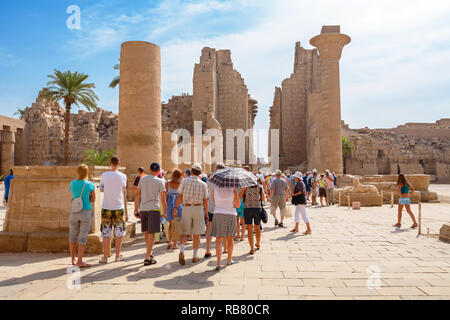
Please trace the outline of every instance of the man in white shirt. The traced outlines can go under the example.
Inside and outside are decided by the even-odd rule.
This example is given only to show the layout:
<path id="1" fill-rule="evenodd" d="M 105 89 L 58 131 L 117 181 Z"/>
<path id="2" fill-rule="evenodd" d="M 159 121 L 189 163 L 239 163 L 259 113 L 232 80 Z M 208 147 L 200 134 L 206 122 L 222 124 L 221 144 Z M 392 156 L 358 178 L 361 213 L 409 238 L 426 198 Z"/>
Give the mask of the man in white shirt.
<path id="1" fill-rule="evenodd" d="M 104 196 L 102 208 L 102 215 L 101 230 L 103 241 L 103 256 L 100 261 L 100 263 L 106 263 L 110 245 L 113 227 L 116 240 L 115 244 L 116 252 L 115 262 L 121 261 L 124 258 L 120 254 L 121 250 L 122 240 L 126 233 L 125 211 L 124 194 L 126 189 L 127 179 L 126 175 L 120 172 L 119 173 L 120 161 L 117 157 L 113 157 L 110 162 L 111 170 L 102 174 L 100 182 L 100 191 L 104 193 Z"/>

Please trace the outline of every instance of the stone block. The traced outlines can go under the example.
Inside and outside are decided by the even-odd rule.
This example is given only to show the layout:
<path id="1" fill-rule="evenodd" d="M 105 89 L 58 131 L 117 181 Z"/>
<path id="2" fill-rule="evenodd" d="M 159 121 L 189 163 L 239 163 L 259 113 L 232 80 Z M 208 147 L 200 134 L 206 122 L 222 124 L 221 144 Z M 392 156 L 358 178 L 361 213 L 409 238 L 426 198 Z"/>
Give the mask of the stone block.
<path id="1" fill-rule="evenodd" d="M 8 253 L 25 252 L 27 248 L 27 243 L 28 233 L 22 232 L 0 232 L 0 253 Z"/>
<path id="2" fill-rule="evenodd" d="M 450 242 L 450 224 L 444 224 L 440 230 L 439 238 L 441 241 Z"/>
<path id="3" fill-rule="evenodd" d="M 69 252 L 69 234 L 65 232 L 35 232 L 29 234 L 28 238 L 27 247 L 27 251 L 33 253 L 54 253 Z M 94 254 L 98 254 L 102 253 L 102 240 L 99 233 L 88 235 L 88 239 L 85 253 Z"/>

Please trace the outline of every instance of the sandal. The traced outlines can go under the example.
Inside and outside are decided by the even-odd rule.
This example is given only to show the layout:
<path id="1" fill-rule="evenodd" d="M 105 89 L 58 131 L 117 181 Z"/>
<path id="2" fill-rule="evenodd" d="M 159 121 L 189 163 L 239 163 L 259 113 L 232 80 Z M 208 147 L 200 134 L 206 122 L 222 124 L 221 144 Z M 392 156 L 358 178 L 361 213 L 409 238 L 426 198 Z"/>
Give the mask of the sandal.
<path id="1" fill-rule="evenodd" d="M 294 230 L 289 231 L 292 233 L 298 233 L 298 230 L 292 229 Z"/>
<path id="2" fill-rule="evenodd" d="M 224 268 L 224 267 L 220 265 L 221 266 L 218 266 L 214 269 L 217 271 L 225 269 Z"/>
<path id="3" fill-rule="evenodd" d="M 398 224 L 394 224 L 393 227 L 395 227 L 400 228 L 401 226 L 401 224 L 397 223 Z"/>
<path id="4" fill-rule="evenodd" d="M 307 230 L 308 231 L 306 231 L 302 234 L 307 235 L 311 235 L 312 232 Z"/>
<path id="5" fill-rule="evenodd" d="M 255 254 L 255 250 L 251 250 L 249 253 L 250 255 L 254 255 Z"/>
<path id="6" fill-rule="evenodd" d="M 234 265 L 235 263 L 232 259 L 231 262 L 227 262 L 227 266 Z"/>
<path id="7" fill-rule="evenodd" d="M 416 224 L 418 223 L 414 224 L 409 228 L 413 229 L 418 228 L 418 224 Z"/>
<path id="8" fill-rule="evenodd" d="M 144 260 L 144 266 L 146 266 L 153 265 L 157 263 L 157 261 L 152 258 L 154 257 L 152 257 L 149 259 Z"/>
<path id="9" fill-rule="evenodd" d="M 77 267 L 81 269 L 88 268 L 92 267 L 92 265 L 84 263 L 80 264 L 82 265 L 76 265 Z"/>
<path id="10" fill-rule="evenodd" d="M 169 243 L 167 247 L 167 249 L 170 249 L 168 250 L 172 249 L 172 244 Z"/>
<path id="11" fill-rule="evenodd" d="M 260 249 L 260 245 L 256 245 L 256 251 L 259 251 Z"/>

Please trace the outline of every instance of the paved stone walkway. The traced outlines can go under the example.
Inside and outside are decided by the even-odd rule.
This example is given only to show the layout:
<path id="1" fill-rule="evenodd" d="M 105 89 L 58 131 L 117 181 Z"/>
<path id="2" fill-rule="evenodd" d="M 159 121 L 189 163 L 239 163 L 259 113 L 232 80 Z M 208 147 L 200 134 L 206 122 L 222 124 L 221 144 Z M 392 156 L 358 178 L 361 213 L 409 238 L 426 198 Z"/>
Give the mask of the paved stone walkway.
<path id="1" fill-rule="evenodd" d="M 91 269 L 81 271 L 81 290 L 67 288 L 69 258 L 63 254 L 0 254 L 0 299 L 181 299 L 185 300 L 202 299 L 411 299 L 450 299 L 450 244 L 439 241 L 436 237 L 417 237 L 417 230 L 408 230 L 411 222 L 406 214 L 401 231 L 390 226 L 396 221 L 396 207 L 386 206 L 382 208 L 363 208 L 359 211 L 353 211 L 343 207 L 307 208 L 313 230 L 312 236 L 288 233 L 293 226 L 293 218 L 287 220 L 287 228 L 274 228 L 272 219 L 264 228 L 261 251 L 252 256 L 248 255 L 248 242 L 237 242 L 235 248 L 235 264 L 219 272 L 214 270 L 216 263 L 215 256 L 192 265 L 192 242 L 188 243 L 186 254 L 187 262 L 183 267 L 178 265 L 178 252 L 167 251 L 165 243 L 156 245 L 155 256 L 159 263 L 150 267 L 143 267 L 145 244 L 141 240 L 124 248 L 125 262 L 97 265 L 98 256 L 88 257 L 86 261 L 95 265 Z M 423 205 L 423 213 L 435 232 L 444 223 L 450 220 L 450 205 L 446 203 Z M 204 255 L 204 238 L 199 254 Z M 413 211 L 417 216 L 417 205 L 413 205 Z"/>

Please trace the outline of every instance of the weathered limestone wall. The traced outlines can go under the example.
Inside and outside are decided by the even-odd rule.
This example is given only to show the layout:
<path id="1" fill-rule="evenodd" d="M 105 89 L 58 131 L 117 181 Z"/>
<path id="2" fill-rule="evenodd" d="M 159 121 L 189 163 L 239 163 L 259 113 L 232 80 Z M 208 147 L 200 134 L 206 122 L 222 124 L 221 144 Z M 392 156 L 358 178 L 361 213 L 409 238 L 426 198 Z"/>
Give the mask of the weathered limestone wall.
<path id="1" fill-rule="evenodd" d="M 271 131 L 272 129 L 277 130 L 281 130 L 281 96 L 282 92 L 280 87 L 275 87 L 275 90 L 273 104 L 270 109 L 270 124 L 269 137 L 268 141 L 269 141 L 268 153 L 269 159 L 272 155 L 272 144 Z M 280 141 L 277 142 L 280 143 Z"/>
<path id="2" fill-rule="evenodd" d="M 64 110 L 56 101 L 47 101 L 43 96 L 44 91 L 40 91 L 35 103 L 30 107 L 26 108 L 23 119 L 25 122 L 25 127 L 22 138 L 25 151 L 23 164 L 32 165 L 43 165 L 44 163 L 57 164 L 61 163 L 63 156 L 64 124 Z M 78 163 L 82 161 L 84 157 L 84 151 L 88 149 L 93 149 L 101 151 L 116 149 L 116 145 L 118 122 L 118 115 L 100 108 L 95 112 L 88 112 L 81 110 L 76 114 L 71 114 L 70 140 L 69 138 L 70 157 L 71 163 Z"/>
<path id="3" fill-rule="evenodd" d="M 184 94 L 181 96 L 173 96 L 168 102 L 162 104 L 162 130 L 165 131 L 172 132 L 178 129 L 184 129 L 188 130 L 193 135 L 193 95 Z"/>
<path id="4" fill-rule="evenodd" d="M 193 121 L 202 121 L 202 128 L 204 131 L 211 127 L 212 127 L 212 122 L 217 122 L 218 95 L 217 78 L 217 53 L 215 49 L 206 47 L 202 49 L 199 63 L 195 65 L 193 79 Z"/>
<path id="5" fill-rule="evenodd" d="M 15 177 L 11 186 L 9 204 L 6 215 L 3 232 L 0 232 L 0 252 L 68 252 L 69 217 L 72 197 L 69 188 L 70 182 L 76 178 L 76 166 L 42 166 L 40 167 L 14 167 Z M 101 215 L 103 195 L 99 190 L 100 177 L 102 173 L 110 169 L 106 167 L 90 167 L 88 180 L 94 183 L 95 187 L 96 200 L 92 210 L 92 222 L 87 243 L 86 253 L 98 254 L 102 252 L 102 242 L 100 234 Z M 135 235 L 135 227 L 134 223 L 128 223 L 126 240 Z"/>
<path id="6" fill-rule="evenodd" d="M 150 162 L 162 162 L 161 97 L 161 51 L 159 46 L 148 42 L 132 41 L 122 43 L 121 56 L 119 106 L 119 111 L 118 154 L 124 167 L 126 167 L 127 173 L 135 173 L 138 167 L 148 167 Z"/>
<path id="7" fill-rule="evenodd" d="M 308 94 L 314 90 L 318 90 L 320 86 L 317 80 L 320 79 L 320 75 L 317 50 L 307 50 L 300 46 L 300 42 L 296 42 L 295 55 L 294 72 L 290 77 L 282 82 L 281 113 L 281 135 L 280 166 L 284 168 L 302 163 L 307 160 L 307 129 L 309 126 L 307 122 L 307 104 Z"/>
<path id="8" fill-rule="evenodd" d="M 349 138 L 355 145 L 355 151 L 354 156 L 347 161 L 347 172 L 353 174 L 365 175 L 370 174 L 398 174 L 399 168 L 402 173 L 413 174 L 419 174 L 421 173 L 431 175 L 433 180 L 439 182 L 450 182 L 450 126 L 437 126 L 438 123 L 445 123 L 445 121 L 438 121 L 434 126 L 431 124 L 408 124 L 408 128 L 401 126 L 391 129 L 350 129 L 344 124 L 341 131 L 341 135 Z M 405 134 L 406 129 L 411 135 Z M 422 134 L 416 135 L 417 131 Z"/>

